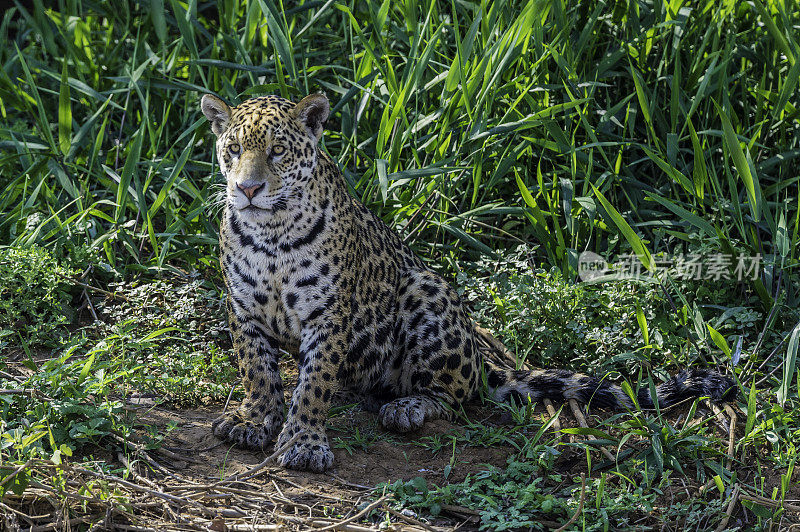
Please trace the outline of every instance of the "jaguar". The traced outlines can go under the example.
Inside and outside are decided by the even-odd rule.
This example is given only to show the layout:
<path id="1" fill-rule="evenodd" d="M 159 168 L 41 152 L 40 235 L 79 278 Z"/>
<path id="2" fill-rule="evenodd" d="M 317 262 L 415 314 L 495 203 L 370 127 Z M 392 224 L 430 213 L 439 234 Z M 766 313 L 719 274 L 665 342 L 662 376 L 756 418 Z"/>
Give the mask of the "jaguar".
<path id="1" fill-rule="evenodd" d="M 201 108 L 216 138 L 216 158 L 226 182 L 219 237 L 220 261 L 224 279 L 229 327 L 245 395 L 239 407 L 222 415 L 212 422 L 213 434 L 246 448 L 264 449 L 276 438 L 275 449 L 287 448 L 277 457 L 280 465 L 288 468 L 321 472 L 332 466 L 334 459 L 325 430 L 327 415 L 334 401 L 354 398 L 376 413 L 383 427 L 401 433 L 417 430 L 428 420 L 451 417 L 460 405 L 476 398 L 482 386 L 494 400 L 575 400 L 595 407 L 618 409 L 653 406 L 654 399 L 646 388 L 633 400 L 620 387 L 601 378 L 560 369 L 516 370 L 485 359 L 478 347 L 476 329 L 456 291 L 410 250 L 397 233 L 350 194 L 340 168 L 319 145 L 331 109 L 326 95 L 315 92 L 296 103 L 275 95 L 249 99 L 233 107 L 210 93 L 201 98 Z M 710 369 L 685 369 L 657 387 L 656 400 L 662 408 L 691 397 L 706 396 L 717 402 L 729 399 L 734 388 L 732 379 Z M 278 363 L 283 350 L 294 355 L 299 374 L 287 411 Z"/>

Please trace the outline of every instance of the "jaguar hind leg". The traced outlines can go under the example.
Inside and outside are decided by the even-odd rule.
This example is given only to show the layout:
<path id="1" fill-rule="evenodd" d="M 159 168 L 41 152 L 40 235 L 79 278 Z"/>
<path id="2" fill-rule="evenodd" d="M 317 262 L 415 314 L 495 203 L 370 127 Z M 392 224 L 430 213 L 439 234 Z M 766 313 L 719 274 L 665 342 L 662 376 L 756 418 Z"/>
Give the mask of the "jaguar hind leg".
<path id="1" fill-rule="evenodd" d="M 418 429 L 428 420 L 452 417 L 452 409 L 473 397 L 478 385 L 480 356 L 475 342 L 472 325 L 465 312 L 457 294 L 441 277 L 424 270 L 409 273 L 400 303 L 401 313 L 399 317 L 397 341 L 401 346 L 390 365 L 396 380 L 394 388 L 397 398 L 383 405 L 379 413 L 380 421 L 386 428 L 399 432 L 408 432 Z"/>

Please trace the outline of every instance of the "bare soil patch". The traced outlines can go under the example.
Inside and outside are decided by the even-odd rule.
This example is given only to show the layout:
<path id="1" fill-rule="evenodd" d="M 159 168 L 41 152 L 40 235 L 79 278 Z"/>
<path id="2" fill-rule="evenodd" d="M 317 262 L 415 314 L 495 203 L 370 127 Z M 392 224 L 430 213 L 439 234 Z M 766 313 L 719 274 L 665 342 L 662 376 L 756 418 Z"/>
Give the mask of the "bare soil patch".
<path id="1" fill-rule="evenodd" d="M 421 439 L 465 430 L 460 426 L 446 420 L 437 420 L 426 423 L 422 429 L 411 434 L 401 435 L 387 431 L 377 425 L 377 417 L 372 413 L 356 410 L 347 414 L 345 419 L 334 418 L 329 424 L 328 437 L 334 447 L 335 462 L 331 471 L 322 474 L 290 471 L 277 468 L 269 469 L 281 472 L 281 476 L 299 483 L 330 482 L 339 479 L 352 484 L 373 487 L 380 483 L 420 476 L 431 482 L 445 482 L 444 469 L 451 461 L 450 449 L 435 453 L 417 444 Z M 164 445 L 171 450 L 188 453 L 200 463 L 186 463 L 183 474 L 218 478 L 244 472 L 260 462 L 272 452 L 241 449 L 224 442 L 211 434 L 211 421 L 221 413 L 218 409 L 204 407 L 190 410 L 152 409 L 140 417 L 139 421 L 161 427 L 175 422 L 176 426 L 165 439 Z M 502 466 L 515 449 L 509 446 L 457 448 L 456 461 L 447 480 L 457 482 L 484 464 Z M 355 446 L 348 449 L 336 446 L 339 441 L 351 437 L 355 429 L 377 433 L 377 438 L 364 448 Z"/>
<path id="2" fill-rule="evenodd" d="M 243 450 L 217 439 L 211 432 L 211 421 L 222 412 L 221 404 L 183 409 L 154 404 L 151 398 L 139 398 L 131 404 L 144 442 L 146 433 L 164 436 L 161 448 L 147 450 L 131 442 L 123 455 L 99 447 L 93 458 L 109 463 L 130 464 L 131 475 L 124 479 L 110 476 L 105 479 L 79 465 L 67 465 L 59 472 L 66 480 L 62 488 L 36 484 L 27 490 L 25 500 L 5 499 L 3 529 L 26 530 L 26 518 L 37 517 L 38 530 L 68 530 L 97 527 L 142 532 L 166 530 L 254 531 L 327 529 L 360 532 L 382 528 L 393 530 L 478 530 L 480 523 L 476 510 L 457 506 L 445 507 L 438 518 L 429 520 L 410 511 L 396 512 L 374 487 L 381 483 L 422 477 L 430 484 L 460 483 L 469 473 L 476 473 L 491 465 L 503 468 L 517 449 L 502 442 L 482 446 L 462 445 L 437 447 L 434 442 L 450 434 L 464 434 L 468 427 L 444 420 L 429 422 L 418 432 L 401 436 L 381 429 L 376 415 L 354 407 L 330 419 L 328 432 L 335 456 L 334 469 L 323 474 L 286 470 L 272 465 L 253 471 L 272 452 Z M 564 446 L 552 472 L 587 475 L 585 454 L 580 449 Z M 473 405 L 465 411 L 469 418 L 492 427 L 508 422 L 496 408 Z M 659 497 L 665 506 L 700 495 L 700 484 L 676 484 Z M 115 489 L 117 496 L 103 500 L 95 483 L 104 481 Z M 731 525 L 748 523 L 739 503 L 731 510 Z M 800 496 L 800 487 L 792 482 L 785 500 L 796 501 Z M 752 484 L 754 471 L 742 465 L 739 469 L 740 478 Z M 771 486 L 780 486 L 780 471 L 762 480 Z M 561 413 L 561 427 L 578 425 L 573 417 Z M 52 464 L 34 463 L 33 469 L 56 471 Z M 797 522 L 797 513 L 787 512 L 783 523 Z M 64 498 L 59 511 L 54 511 L 54 494 Z M 43 528 L 41 518 L 51 512 L 53 521 Z M 555 528 L 567 520 L 546 524 Z M 543 409 L 534 413 L 537 417 L 546 415 Z M 446 467 L 452 467 L 445 479 Z M 646 515 L 640 524 L 647 525 Z"/>

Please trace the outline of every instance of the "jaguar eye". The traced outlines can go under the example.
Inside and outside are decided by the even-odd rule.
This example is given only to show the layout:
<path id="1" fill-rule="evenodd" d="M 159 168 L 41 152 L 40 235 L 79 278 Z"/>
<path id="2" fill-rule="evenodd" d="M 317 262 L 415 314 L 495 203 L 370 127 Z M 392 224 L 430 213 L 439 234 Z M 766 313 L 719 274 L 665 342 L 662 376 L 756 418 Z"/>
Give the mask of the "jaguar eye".
<path id="1" fill-rule="evenodd" d="M 228 150 L 233 154 L 237 154 L 241 151 L 241 147 L 238 143 L 234 143 L 230 145 L 229 144 Z"/>
<path id="2" fill-rule="evenodd" d="M 271 154 L 273 156 L 280 156 L 284 154 L 286 150 L 285 146 L 279 145 L 275 145 L 272 147 Z"/>

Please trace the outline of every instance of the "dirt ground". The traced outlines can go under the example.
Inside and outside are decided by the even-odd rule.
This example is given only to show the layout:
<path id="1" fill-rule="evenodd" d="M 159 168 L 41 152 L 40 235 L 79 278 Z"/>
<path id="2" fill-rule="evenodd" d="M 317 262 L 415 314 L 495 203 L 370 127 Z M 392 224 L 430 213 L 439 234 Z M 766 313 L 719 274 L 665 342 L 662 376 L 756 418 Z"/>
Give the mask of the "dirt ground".
<path id="1" fill-rule="evenodd" d="M 224 410 L 221 404 L 186 408 L 163 403 L 158 396 L 133 394 L 125 397 L 126 407 L 135 420 L 136 438 L 132 441 L 118 440 L 126 452 L 110 452 L 108 447 L 95 447 L 92 460 L 128 469 L 125 478 L 105 477 L 80 466 L 80 456 L 57 473 L 67 478 L 65 486 L 36 484 L 27 490 L 24 499 L 3 498 L 9 505 L 0 507 L 0 530 L 70 530 L 79 529 L 143 532 L 206 530 L 221 532 L 324 529 L 363 532 L 370 530 L 477 530 L 481 524 L 476 509 L 444 505 L 441 514 L 433 520 L 409 510 L 395 511 L 374 487 L 382 483 L 423 477 L 431 486 L 462 482 L 468 474 L 485 470 L 489 464 L 503 469 L 517 449 L 500 441 L 487 446 L 441 445 L 451 433 L 464 435 L 469 428 L 463 424 L 442 420 L 427 422 L 421 430 L 403 436 L 382 429 L 376 415 L 357 406 L 346 408 L 328 420 L 328 435 L 335 457 L 334 468 L 322 474 L 293 471 L 262 463 L 272 451 L 246 451 L 214 437 L 210 424 Z M 734 464 L 740 482 L 764 487 L 763 494 L 781 486 L 781 471 L 767 471 L 750 463 Z M 573 475 L 588 474 L 584 449 L 562 445 L 552 472 Z M 466 417 L 481 426 L 509 426 L 512 420 L 497 407 L 472 404 L 465 409 Z M 691 486 L 682 480 L 659 496 L 660 504 L 668 507 L 670 502 L 699 496 L 700 483 Z M 800 484 L 792 478 L 784 500 L 795 509 L 800 502 Z M 738 503 L 732 509 L 730 525 L 754 523 Z M 566 406 L 559 417 L 561 428 L 578 426 L 578 421 Z M 800 510 L 791 510 L 784 515 L 784 523 L 800 523 Z M 385 522 L 373 522 L 366 518 L 372 509 L 379 509 Z M 155 435 L 164 438 L 159 447 L 150 449 L 146 443 Z M 53 472 L 54 464 L 34 463 L 32 469 Z M 532 416 L 546 420 L 549 414 L 538 406 Z M 559 522 L 542 523 L 553 529 L 565 524 L 566 517 Z M 99 494 L 96 482 L 105 482 L 106 494 Z M 732 442 L 744 429 L 741 418 Z M 562 435 L 562 441 L 587 437 Z M 680 411 L 670 411 L 668 417 L 685 415 Z M 588 426 L 595 426 L 599 420 L 589 417 Z M 292 367 L 287 363 L 285 369 L 291 380 Z M 715 427 L 721 437 L 725 437 L 723 427 Z M 42 524 L 52 512 L 52 523 Z M 693 477 L 689 463 L 686 478 Z M 713 418 L 709 412 L 695 416 Z M 595 463 L 604 459 L 596 454 Z"/>
<path id="2" fill-rule="evenodd" d="M 332 470 L 323 474 L 286 471 L 285 477 L 301 484 L 330 483 L 331 479 L 342 480 L 354 485 L 373 487 L 379 483 L 421 476 L 430 482 L 445 483 L 444 470 L 451 458 L 448 448 L 433 456 L 432 451 L 414 443 L 426 437 L 443 435 L 464 428 L 447 421 L 439 420 L 427 422 L 421 430 L 409 435 L 400 435 L 377 428 L 377 418 L 374 414 L 358 410 L 347 413 L 346 420 L 333 420 L 328 431 L 329 439 L 334 446 L 338 439 L 352 436 L 347 428 L 374 429 L 386 436 L 370 443 L 366 449 L 355 446 L 349 451 L 344 448 L 333 448 L 335 460 Z M 178 453 L 187 453 L 194 461 L 181 466 L 183 473 L 217 478 L 244 472 L 260 462 L 270 453 L 242 449 L 223 442 L 211 434 L 211 421 L 220 414 L 218 409 L 205 408 L 182 411 L 158 408 L 150 410 L 139 419 L 143 422 L 162 427 L 173 421 L 177 426 L 166 438 L 164 446 Z M 481 464 L 505 465 L 507 457 L 516 450 L 512 447 L 494 446 L 489 448 L 471 447 L 456 455 L 456 463 L 448 477 L 450 482 L 461 482 L 469 472 L 476 472 Z"/>
<path id="3" fill-rule="evenodd" d="M 418 433 L 400 435 L 386 431 L 379 426 L 376 415 L 354 407 L 330 420 L 328 433 L 335 457 L 333 469 L 322 474 L 286 470 L 272 465 L 264 469 L 258 477 L 247 480 L 266 497 L 283 497 L 310 506 L 327 505 L 337 515 L 352 515 L 368 501 L 380 496 L 373 488 L 381 483 L 422 477 L 430 484 L 444 485 L 448 482 L 461 482 L 468 474 L 484 470 L 487 464 L 504 468 L 508 457 L 516 451 L 513 447 L 496 444 L 489 447 L 457 446 L 454 465 L 445 479 L 445 469 L 451 462 L 452 447 L 446 446 L 437 453 L 419 444 L 425 440 L 467 430 L 464 426 L 444 420 L 429 421 Z M 207 407 L 184 410 L 140 405 L 139 422 L 163 428 L 173 424 L 164 441 L 164 448 L 185 459 L 174 459 L 167 465 L 185 479 L 200 483 L 246 473 L 263 460 L 269 453 L 243 450 L 221 441 L 211 434 L 211 422 L 220 412 L 220 407 Z M 415 524 L 417 516 L 409 511 L 395 528 L 405 530 L 429 528 L 446 530 L 457 528 L 464 530 L 478 530 L 480 523 L 476 512 L 460 507 L 446 507 L 438 518 L 419 525 Z M 553 471 L 576 475 L 586 471 L 585 457 L 565 448 Z M 502 425 L 508 421 L 495 408 L 472 405 L 466 411 L 468 418 L 489 424 Z M 370 435 L 366 447 L 354 446 L 346 449 L 336 445 L 351 440 L 356 431 Z M 676 486 L 674 492 L 664 493 L 664 499 L 685 499 L 689 491 Z M 800 485 L 791 483 L 786 500 L 800 500 Z M 572 416 L 562 413 L 560 419 L 562 427 L 579 425 Z M 773 478 L 765 477 L 760 482 L 780 487 L 780 471 Z M 743 467 L 738 473 L 744 479 L 754 473 Z M 293 516 L 302 515 L 302 508 L 296 505 Z M 733 514 L 733 525 L 740 516 L 741 510 Z M 546 411 L 536 411 L 535 416 L 546 416 Z M 351 525 L 349 530 L 359 530 L 358 525 Z M 798 522 L 793 516 L 787 516 L 790 522 Z"/>
<path id="4" fill-rule="evenodd" d="M 282 496 L 316 505 L 322 499 L 345 515 L 377 493 L 373 489 L 380 483 L 421 477 L 430 483 L 461 482 L 468 474 L 483 470 L 487 464 L 504 467 L 508 457 L 516 451 L 512 446 L 502 446 L 457 448 L 455 461 L 446 479 L 444 470 L 451 462 L 452 449 L 448 446 L 436 453 L 417 443 L 428 437 L 443 436 L 465 428 L 445 420 L 428 421 L 421 430 L 409 435 L 399 435 L 380 428 L 375 415 L 355 407 L 330 420 L 328 433 L 335 459 L 333 469 L 321 474 L 286 470 L 272 464 L 264 469 L 258 477 L 247 480 L 263 490 L 265 495 Z M 175 454 L 175 458 L 164 464 L 185 479 L 200 483 L 246 473 L 265 459 L 271 451 L 254 451 L 242 449 L 220 440 L 211 434 L 211 423 L 220 413 L 219 407 L 205 407 L 186 410 L 139 405 L 138 422 L 165 430 L 164 448 Z M 472 512 L 462 513 L 452 507 L 445 515 L 431 523 L 445 528 L 458 527 L 469 530 L 475 529 L 477 521 Z M 368 444 L 344 448 L 342 443 L 350 440 L 356 430 L 370 434 Z M 474 407 L 467 412 L 473 420 L 485 417 L 489 409 Z M 502 422 L 502 416 L 495 414 L 492 419 Z M 413 529 L 414 523 L 405 522 Z M 174 429 L 165 431 L 172 424 Z"/>

